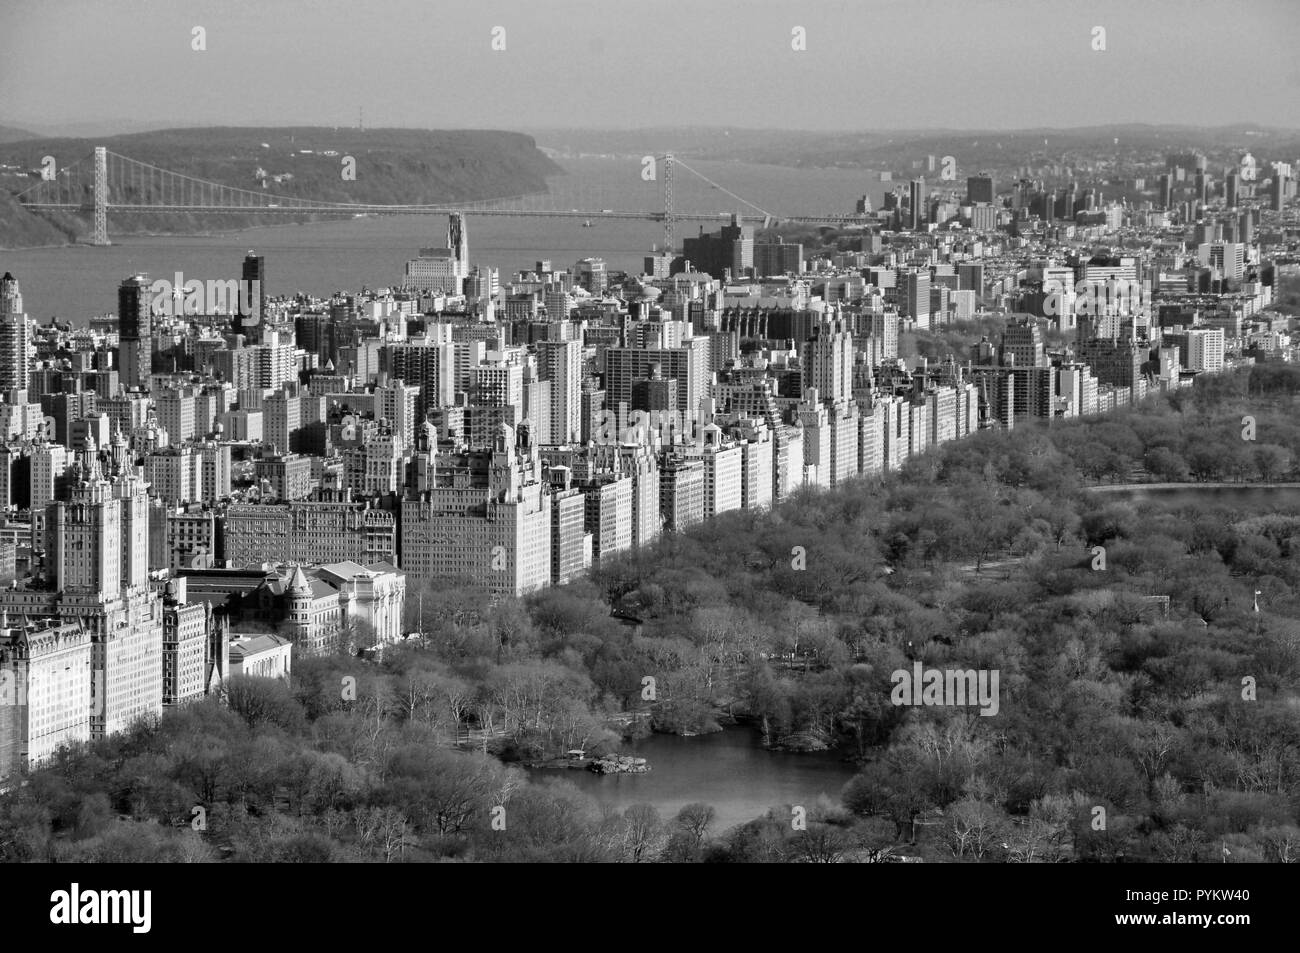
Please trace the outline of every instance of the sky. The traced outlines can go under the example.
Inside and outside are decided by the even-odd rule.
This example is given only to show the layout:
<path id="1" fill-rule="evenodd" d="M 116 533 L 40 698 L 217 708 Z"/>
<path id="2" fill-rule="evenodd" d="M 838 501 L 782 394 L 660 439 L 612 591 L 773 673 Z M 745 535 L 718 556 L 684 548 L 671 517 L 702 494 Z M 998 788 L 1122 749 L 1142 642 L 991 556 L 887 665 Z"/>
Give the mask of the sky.
<path id="1" fill-rule="evenodd" d="M 1220 125 L 1240 122 L 1300 129 L 1300 0 L 599 0 L 0 0 L 0 122 L 46 126 L 122 119 L 186 125 L 355 125 L 362 109 L 366 125 L 441 128 L 635 128 L 685 125 L 822 130 L 1066 127 L 1118 122 Z M 195 27 L 203 27 L 206 50 L 193 50 Z M 1104 28 L 1105 50 L 1096 50 L 1095 26 Z M 795 50 L 795 28 L 803 28 L 805 49 Z"/>

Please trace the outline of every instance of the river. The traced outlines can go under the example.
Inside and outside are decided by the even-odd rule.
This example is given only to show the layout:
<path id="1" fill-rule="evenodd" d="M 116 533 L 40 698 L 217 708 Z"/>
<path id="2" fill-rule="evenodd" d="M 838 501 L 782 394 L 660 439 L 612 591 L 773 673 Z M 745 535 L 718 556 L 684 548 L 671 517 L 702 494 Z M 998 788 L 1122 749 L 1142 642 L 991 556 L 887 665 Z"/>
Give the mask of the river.
<path id="1" fill-rule="evenodd" d="M 252 248 L 266 257 L 266 290 L 271 296 L 304 292 L 320 295 L 388 286 L 399 280 L 405 262 L 422 246 L 445 246 L 446 220 L 444 216 L 389 216 L 293 225 L 274 225 L 204 236 L 130 236 L 110 233 L 111 247 L 82 246 L 0 251 L 0 272 L 10 271 L 20 280 L 26 312 L 43 323 L 55 315 L 81 325 L 92 315 L 116 312 L 116 288 L 123 278 L 138 272 L 171 279 L 176 271 L 198 280 L 236 278 L 244 254 Z M 472 264 L 499 268 L 503 279 L 544 259 L 564 268 L 587 256 L 603 257 L 610 268 L 640 273 L 645 255 L 663 238 L 662 224 L 650 221 L 595 220 L 589 229 L 576 219 L 475 216 L 470 212 L 466 226 Z M 858 197 L 869 192 L 878 208 L 882 187 L 872 172 L 840 169 L 801 169 L 748 163 L 692 160 L 690 165 L 728 189 L 776 214 L 851 212 Z M 641 181 L 639 160 L 630 159 L 588 158 L 557 160 L 568 174 L 552 180 L 553 191 L 566 193 L 576 181 L 600 196 L 601 207 L 661 209 L 660 183 Z M 689 173 L 678 172 L 674 188 L 687 193 L 679 208 L 692 203 Z M 677 223 L 677 238 L 697 232 L 699 224 Z M 727 208 L 731 200 L 714 192 L 713 207 Z"/>
<path id="2" fill-rule="evenodd" d="M 538 769 L 529 772 L 534 780 L 558 778 L 571 781 L 598 801 L 621 811 L 639 802 L 653 805 L 664 820 L 671 820 L 684 805 L 698 801 L 713 805 L 717 813 L 711 832 L 716 834 L 765 814 L 772 807 L 787 811 L 787 805 L 801 805 L 810 810 L 822 794 L 838 804 L 841 788 L 858 770 L 853 763 L 843 761 L 844 751 L 795 754 L 762 749 L 756 730 L 739 727 L 694 737 L 655 734 L 620 747 L 619 754 L 646 758 L 651 770 L 644 774 L 598 775 L 590 771 Z"/>

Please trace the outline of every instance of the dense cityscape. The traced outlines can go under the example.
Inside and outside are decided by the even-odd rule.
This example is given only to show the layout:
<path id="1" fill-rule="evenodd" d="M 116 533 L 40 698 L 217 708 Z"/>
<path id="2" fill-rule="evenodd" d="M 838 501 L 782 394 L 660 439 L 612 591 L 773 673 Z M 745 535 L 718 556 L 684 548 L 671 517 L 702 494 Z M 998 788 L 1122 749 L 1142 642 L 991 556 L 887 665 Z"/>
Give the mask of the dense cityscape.
<path id="1" fill-rule="evenodd" d="M 1248 152 L 1214 176 L 1204 154 L 1171 154 L 1142 205 L 1105 201 L 1100 190 L 970 174 L 962 191 L 918 177 L 888 193 L 878 213 L 863 199 L 834 254 L 756 232 L 742 220 L 683 240 L 681 255 L 649 254 L 639 276 L 612 271 L 597 257 L 562 266 L 544 261 L 507 277 L 472 260 L 467 215 L 451 213 L 445 245 L 420 249 L 387 289 L 322 298 L 266 296 L 268 260 L 250 251 L 230 282 L 126 276 L 117 291 L 118 311 L 81 326 L 29 318 L 17 276 L 5 273 L 0 298 L 0 380 L 4 383 L 3 550 L 3 661 L 8 703 L 0 764 L 9 783 L 71 745 L 96 740 L 213 694 L 239 676 L 288 679 L 300 660 L 340 653 L 378 658 L 387 647 L 424 637 L 419 592 L 446 587 L 485 592 L 494 602 L 572 583 L 626 553 L 736 510 L 777 509 L 800 491 L 898 471 L 911 456 L 982 431 L 1109 413 L 1237 366 L 1293 359 L 1290 318 L 1274 307 L 1280 270 L 1295 263 L 1297 229 L 1290 164 L 1278 160 L 1262 171 Z M 967 359 L 905 360 L 899 342 L 992 321 L 999 330 L 970 343 Z"/>

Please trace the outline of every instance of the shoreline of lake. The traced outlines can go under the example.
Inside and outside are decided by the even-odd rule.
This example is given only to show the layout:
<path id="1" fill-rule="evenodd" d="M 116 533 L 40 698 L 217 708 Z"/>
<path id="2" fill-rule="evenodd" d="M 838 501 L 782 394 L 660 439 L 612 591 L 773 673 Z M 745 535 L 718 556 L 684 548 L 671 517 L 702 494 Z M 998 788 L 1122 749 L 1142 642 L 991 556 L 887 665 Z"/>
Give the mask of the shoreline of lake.
<path id="1" fill-rule="evenodd" d="M 797 752 L 769 750 L 762 745 L 760 731 L 749 726 L 735 725 L 716 732 L 688 737 L 655 733 L 618 746 L 619 756 L 645 758 L 651 769 L 647 772 L 602 774 L 585 770 L 567 770 L 559 766 L 524 768 L 532 778 L 568 781 L 603 805 L 622 811 L 635 804 L 650 803 L 666 821 L 687 804 L 700 802 L 712 805 L 716 812 L 715 834 L 760 817 L 773 808 L 784 809 L 791 805 L 812 806 L 822 795 L 837 802 L 844 784 L 860 771 L 858 762 L 845 759 L 843 751 Z"/>

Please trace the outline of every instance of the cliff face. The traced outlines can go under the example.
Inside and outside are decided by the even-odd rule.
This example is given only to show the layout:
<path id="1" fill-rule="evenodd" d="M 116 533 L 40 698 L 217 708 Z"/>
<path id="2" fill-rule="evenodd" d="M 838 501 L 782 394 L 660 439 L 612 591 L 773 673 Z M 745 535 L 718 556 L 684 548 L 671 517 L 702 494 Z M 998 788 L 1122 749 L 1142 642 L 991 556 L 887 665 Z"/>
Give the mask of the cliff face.
<path id="1" fill-rule="evenodd" d="M 64 244 L 74 239 L 75 230 L 68 230 L 74 223 L 67 221 L 68 216 L 58 215 L 62 225 L 56 225 L 53 217 L 36 215 L 23 208 L 9 191 L 0 189 L 0 248 L 17 248 Z"/>
<path id="2" fill-rule="evenodd" d="M 94 147 L 102 144 L 111 151 L 166 170 L 204 180 L 270 194 L 345 203 L 430 204 L 487 199 L 547 191 L 546 178 L 564 171 L 538 150 L 531 136 L 497 131 L 436 131 L 399 129 L 257 128 L 234 127 L 169 130 L 96 139 L 34 139 L 0 145 L 0 164 L 29 170 L 39 168 L 43 156 L 54 155 L 60 168 L 82 159 L 82 168 L 89 168 Z M 88 214 L 34 213 L 21 208 L 11 196 L 37 183 L 36 178 L 11 172 L 0 174 L 0 247 L 24 247 L 85 239 L 91 227 Z M 134 212 L 110 215 L 109 234 L 140 232 L 188 233 L 308 219 L 312 217 L 233 214 L 167 215 Z M 155 194 L 148 187 L 110 182 L 113 194 L 148 200 Z M 355 159 L 355 181 L 343 179 L 344 157 Z"/>

